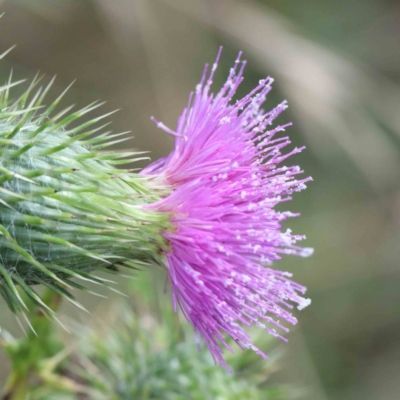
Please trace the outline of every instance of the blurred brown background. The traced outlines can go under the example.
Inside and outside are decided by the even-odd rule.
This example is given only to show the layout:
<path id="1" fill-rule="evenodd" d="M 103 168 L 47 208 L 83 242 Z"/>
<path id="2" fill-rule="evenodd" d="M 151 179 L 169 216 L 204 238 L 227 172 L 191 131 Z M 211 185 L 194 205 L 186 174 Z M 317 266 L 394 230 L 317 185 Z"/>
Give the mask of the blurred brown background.
<path id="1" fill-rule="evenodd" d="M 284 259 L 278 268 L 294 271 L 296 280 L 308 286 L 312 305 L 299 314 L 300 324 L 291 334 L 281 372 L 283 379 L 310 390 L 309 400 L 396 400 L 400 398 L 400 229 L 400 3 L 394 0 L 262 0 L 256 1 L 199 0 L 0 0 L 0 11 L 5 13 L 0 22 L 0 54 L 16 43 L 16 48 L 1 62 L 0 77 L 5 82 L 12 67 L 15 78 L 31 78 L 40 70 L 47 80 L 57 74 L 53 95 L 65 88 L 72 80 L 77 80 L 63 102 L 81 107 L 97 99 L 108 100 L 103 112 L 121 108 L 113 117 L 115 131 L 132 130 L 131 147 L 151 151 L 152 160 L 169 153 L 174 141 L 150 123 L 151 114 L 173 128 L 190 92 L 198 81 L 205 62 L 212 62 L 219 45 L 225 45 L 218 77 L 222 80 L 238 51 L 243 50 L 248 63 L 243 93 L 268 74 L 276 78 L 274 94 L 267 103 L 268 109 L 285 97 L 289 100 L 290 107 L 284 118 L 293 121 L 295 126 L 290 131 L 294 145 L 307 144 L 308 150 L 292 161 L 301 164 L 314 179 L 307 191 L 295 197 L 289 209 L 302 212 L 302 217 L 290 222 L 296 232 L 308 234 L 307 245 L 315 247 L 315 255 L 309 259 Z M 1 305 L 1 325 L 8 328 L 15 321 Z M 0 358 L 1 382 L 7 372 L 7 362 Z"/>

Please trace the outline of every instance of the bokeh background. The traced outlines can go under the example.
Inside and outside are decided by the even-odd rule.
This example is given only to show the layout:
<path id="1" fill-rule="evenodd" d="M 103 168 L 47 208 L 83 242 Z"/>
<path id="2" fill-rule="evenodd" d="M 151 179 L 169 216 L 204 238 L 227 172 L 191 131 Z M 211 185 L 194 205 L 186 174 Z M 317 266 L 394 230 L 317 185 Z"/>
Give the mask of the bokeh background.
<path id="1" fill-rule="evenodd" d="M 0 0 L 0 54 L 16 43 L 16 48 L 1 61 L 0 78 L 5 82 L 12 68 L 15 78 L 33 78 L 39 70 L 47 80 L 57 74 L 53 94 L 59 92 L 76 79 L 64 102 L 82 107 L 98 99 L 108 100 L 103 112 L 121 108 L 112 118 L 114 131 L 132 131 L 132 138 L 125 147 L 151 151 L 152 160 L 169 153 L 174 141 L 151 123 L 149 118 L 152 114 L 172 128 L 186 102 L 188 94 L 198 81 L 205 62 L 212 62 L 220 45 L 225 48 L 217 79 L 221 83 L 238 50 L 243 50 L 248 63 L 242 94 L 268 74 L 276 78 L 275 91 L 266 104 L 270 109 L 281 99 L 288 99 L 290 107 L 283 118 L 295 122 L 290 132 L 294 145 L 306 144 L 308 149 L 292 161 L 301 165 L 314 179 L 307 191 L 295 197 L 289 209 L 302 212 L 302 217 L 289 222 L 294 231 L 307 234 L 307 245 L 315 248 L 315 254 L 309 259 L 285 258 L 278 267 L 294 272 L 296 280 L 308 286 L 312 305 L 297 315 L 301 323 L 291 332 L 278 373 L 280 381 L 293 383 L 308 390 L 307 400 L 398 400 L 400 391 L 400 245 L 400 45 L 400 2 L 393 0 L 241 0 Z M 14 319 L 1 304 L 1 326 L 17 331 Z M 0 353 L 0 382 L 4 382 L 9 366 Z M 92 310 L 100 308 L 97 300 L 86 298 L 82 301 Z"/>

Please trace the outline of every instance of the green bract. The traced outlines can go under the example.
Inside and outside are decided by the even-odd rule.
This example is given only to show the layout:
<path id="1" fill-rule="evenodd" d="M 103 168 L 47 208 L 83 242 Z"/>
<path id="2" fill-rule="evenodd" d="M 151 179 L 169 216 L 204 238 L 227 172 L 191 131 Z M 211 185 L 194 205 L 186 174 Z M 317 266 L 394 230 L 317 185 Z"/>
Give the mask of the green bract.
<path id="1" fill-rule="evenodd" d="M 160 233 L 168 228 L 168 215 L 146 210 L 143 206 L 159 200 L 167 190 L 153 186 L 149 178 L 115 167 L 138 160 L 138 153 L 103 153 L 98 150 L 125 139 L 107 133 L 97 136 L 92 135 L 100 129 L 92 127 L 106 115 L 78 125 L 75 121 L 100 105 L 94 103 L 79 111 L 69 114 L 67 109 L 53 116 L 53 112 L 63 95 L 56 99 L 46 110 L 40 107 L 52 83 L 31 96 L 35 81 L 19 100 L 9 102 L 9 89 L 18 83 L 11 83 L 11 78 L 9 83 L 0 88 L 0 290 L 12 311 L 20 311 L 25 307 L 17 287 L 21 287 L 31 299 L 45 306 L 30 285 L 42 284 L 70 300 L 69 287 L 84 288 L 70 278 L 101 283 L 107 282 L 93 275 L 92 271 L 102 269 L 114 270 L 121 266 L 137 268 L 147 263 L 160 263 L 161 251 L 166 245 Z"/>

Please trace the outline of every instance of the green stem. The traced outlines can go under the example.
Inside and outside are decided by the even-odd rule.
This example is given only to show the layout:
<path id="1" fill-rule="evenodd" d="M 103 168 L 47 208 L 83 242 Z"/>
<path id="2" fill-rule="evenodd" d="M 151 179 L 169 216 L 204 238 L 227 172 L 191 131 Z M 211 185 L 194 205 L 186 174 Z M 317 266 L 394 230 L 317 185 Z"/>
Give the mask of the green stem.
<path id="1" fill-rule="evenodd" d="M 52 357 L 58 353 L 61 347 L 54 328 L 54 319 L 48 316 L 42 306 L 36 305 L 32 305 L 30 310 L 32 330 L 23 338 L 7 342 L 4 345 L 5 350 L 11 359 L 12 369 L 10 376 L 6 385 L 2 400 L 26 400 L 29 391 L 31 378 L 36 378 L 40 369 L 40 365 L 43 360 Z M 46 289 L 42 297 L 43 302 L 52 310 L 56 311 L 59 307 L 61 303 L 62 297 L 58 294 L 48 289 Z"/>
<path id="2" fill-rule="evenodd" d="M 4 400 L 24 400 L 27 398 L 28 390 L 28 374 L 17 374 L 13 371 L 10 376 L 5 389 L 5 393 L 2 398 Z"/>

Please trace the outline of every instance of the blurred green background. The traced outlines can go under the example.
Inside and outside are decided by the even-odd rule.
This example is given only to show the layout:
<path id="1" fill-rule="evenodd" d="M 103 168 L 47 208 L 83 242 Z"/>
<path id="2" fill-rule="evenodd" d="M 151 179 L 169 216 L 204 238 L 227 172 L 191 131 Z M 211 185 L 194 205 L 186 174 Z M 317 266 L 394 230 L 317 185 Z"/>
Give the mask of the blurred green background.
<path id="1" fill-rule="evenodd" d="M 276 379 L 309 389 L 308 400 L 398 400 L 400 391 L 400 270 L 399 264 L 400 214 L 400 2 L 393 0 L 241 0 L 0 0 L 0 11 L 5 13 L 0 22 L 0 53 L 17 43 L 16 48 L 1 62 L 0 77 L 4 82 L 12 68 L 15 78 L 32 78 L 39 70 L 48 80 L 57 73 L 54 95 L 76 79 L 64 102 L 82 107 L 97 99 L 108 100 L 103 111 L 122 108 L 113 118 L 113 131 L 133 131 L 129 147 L 150 151 L 153 160 L 168 153 L 173 145 L 172 139 L 156 128 L 148 119 L 152 114 L 173 128 L 190 92 L 198 81 L 205 62 L 212 62 L 219 45 L 225 46 L 218 78 L 222 81 L 237 52 L 243 50 L 248 63 L 242 94 L 267 74 L 276 78 L 275 90 L 265 106 L 271 108 L 282 99 L 288 99 L 290 107 L 282 118 L 295 122 L 290 132 L 294 145 L 307 144 L 307 150 L 292 161 L 301 165 L 314 179 L 306 192 L 296 196 L 289 209 L 302 212 L 302 217 L 288 222 L 296 233 L 307 233 L 307 246 L 315 247 L 315 254 L 309 259 L 286 258 L 275 267 L 294 272 L 296 280 L 307 285 L 313 304 L 298 315 L 300 323 L 291 333 Z M 1 326 L 19 333 L 14 317 L 1 304 Z M 0 353 L 0 382 L 4 382 L 9 366 Z M 92 310 L 102 308 L 97 299 L 86 297 L 81 301 Z M 88 318 L 67 307 L 66 314 L 84 321 Z M 93 318 L 102 318 L 96 311 Z"/>

